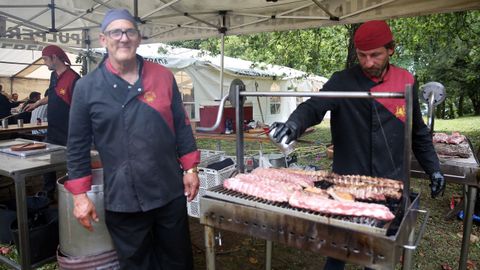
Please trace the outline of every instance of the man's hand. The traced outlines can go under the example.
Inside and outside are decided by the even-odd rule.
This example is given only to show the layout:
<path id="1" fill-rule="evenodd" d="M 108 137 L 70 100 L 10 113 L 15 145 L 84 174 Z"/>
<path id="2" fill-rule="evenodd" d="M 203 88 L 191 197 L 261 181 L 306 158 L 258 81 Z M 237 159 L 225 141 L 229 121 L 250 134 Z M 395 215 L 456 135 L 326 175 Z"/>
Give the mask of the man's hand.
<path id="1" fill-rule="evenodd" d="M 196 196 L 198 192 L 199 186 L 199 181 L 198 174 L 196 173 L 186 173 L 183 177 L 184 188 L 185 196 L 187 197 L 187 201 L 189 202 L 193 200 Z"/>
<path id="2" fill-rule="evenodd" d="M 35 106 L 36 103 L 32 103 L 25 105 L 25 107 L 23 109 L 23 111 L 29 112 L 35 109 L 36 108 L 36 104 Z"/>
<path id="3" fill-rule="evenodd" d="M 446 183 L 443 175 L 439 172 L 435 172 L 431 174 L 430 179 L 431 197 L 434 198 L 441 194 L 442 195 L 442 197 L 446 187 Z"/>
<path id="4" fill-rule="evenodd" d="M 276 128 L 275 132 L 274 132 L 273 136 L 272 136 L 277 143 L 280 143 L 285 135 L 287 139 L 286 139 L 285 143 L 287 144 L 294 140 L 296 140 L 299 136 L 299 129 L 298 125 L 294 122 L 290 121 L 288 121 L 284 123 L 278 122 L 276 122 L 271 125 L 270 130 Z"/>
<path id="5" fill-rule="evenodd" d="M 80 224 L 90 231 L 94 231 L 91 223 L 91 219 L 98 223 L 99 219 L 97 214 L 95 207 L 92 201 L 88 197 L 85 192 L 77 195 L 73 195 L 74 206 L 73 213 L 75 217 L 79 222 Z"/>

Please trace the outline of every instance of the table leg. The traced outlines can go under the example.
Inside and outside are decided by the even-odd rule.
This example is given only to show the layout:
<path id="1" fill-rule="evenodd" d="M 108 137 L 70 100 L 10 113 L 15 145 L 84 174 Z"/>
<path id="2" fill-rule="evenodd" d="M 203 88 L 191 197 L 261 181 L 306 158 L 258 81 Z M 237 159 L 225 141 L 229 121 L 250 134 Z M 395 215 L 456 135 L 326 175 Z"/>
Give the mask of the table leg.
<path id="1" fill-rule="evenodd" d="M 205 243 L 206 269 L 209 270 L 215 270 L 215 243 L 214 232 L 214 228 L 210 226 L 204 226 Z"/>
<path id="2" fill-rule="evenodd" d="M 463 234 L 461 251 L 459 265 L 459 270 L 464 270 L 466 269 L 469 250 L 470 238 L 472 226 L 474 208 L 477 195 L 477 187 L 473 186 L 469 186 L 466 195 L 465 201 L 467 202 L 467 206 L 465 210 L 464 217 L 464 227 Z"/>
<path id="3" fill-rule="evenodd" d="M 16 198 L 17 217 L 19 240 L 19 248 L 18 246 L 20 264 L 22 269 L 31 269 L 30 252 L 30 248 L 29 233 L 28 224 L 27 209 L 26 200 L 25 175 L 15 175 L 14 177 Z"/>
<path id="4" fill-rule="evenodd" d="M 407 270 L 412 269 L 413 261 L 413 254 L 414 250 L 408 249 L 404 249 L 403 255 L 403 259 L 402 270 Z M 413 228 L 409 235 L 408 242 L 409 245 L 413 245 L 415 237 L 415 231 Z"/>
<path id="5" fill-rule="evenodd" d="M 272 260 L 272 248 L 273 246 L 272 241 L 267 240 L 266 243 L 266 260 L 265 269 L 267 270 L 271 270 L 272 268 L 271 262 Z"/>

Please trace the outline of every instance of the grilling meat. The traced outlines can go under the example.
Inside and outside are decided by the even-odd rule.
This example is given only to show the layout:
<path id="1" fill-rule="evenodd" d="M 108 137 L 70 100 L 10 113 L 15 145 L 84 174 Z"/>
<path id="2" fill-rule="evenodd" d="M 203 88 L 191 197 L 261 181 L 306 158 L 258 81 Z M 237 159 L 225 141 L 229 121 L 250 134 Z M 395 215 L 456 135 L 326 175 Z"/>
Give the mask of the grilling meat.
<path id="1" fill-rule="evenodd" d="M 395 217 L 385 205 L 359 202 L 344 202 L 327 199 L 324 196 L 309 192 L 299 191 L 295 191 L 289 199 L 289 204 L 295 207 L 307 209 L 326 214 L 350 216 L 356 216 L 371 217 L 379 220 L 390 221 Z"/>
<path id="2" fill-rule="evenodd" d="M 335 185 L 346 186 L 353 187 L 351 188 L 356 188 L 360 186 L 371 185 L 377 187 L 390 188 L 399 190 L 403 190 L 403 183 L 400 181 L 383 178 L 372 177 L 359 175 L 338 175 L 332 173 L 330 177 L 325 178 L 324 180 L 331 183 Z"/>
<path id="3" fill-rule="evenodd" d="M 372 201 L 386 201 L 387 198 L 389 198 L 397 200 L 401 198 L 402 194 L 402 190 L 386 187 L 382 187 L 371 185 L 366 185 L 351 187 L 347 186 L 335 185 L 327 189 L 335 193 L 347 193 L 353 196 L 355 200 Z"/>
<path id="4" fill-rule="evenodd" d="M 289 182 L 295 184 L 297 184 L 303 187 L 313 187 L 315 179 L 309 176 L 292 173 L 286 170 L 271 168 L 257 168 L 252 171 L 252 174 L 259 175 L 257 176 L 268 178 L 280 180 L 285 182 Z"/>
<path id="5" fill-rule="evenodd" d="M 335 185 L 338 185 L 354 187 L 360 186 L 371 185 L 378 187 L 385 187 L 402 190 L 403 188 L 403 183 L 400 181 L 384 178 L 373 177 L 358 175 L 340 175 L 326 171 L 322 170 L 318 171 L 308 171 L 293 169 L 280 169 L 285 173 L 306 176 L 313 178 L 316 181 L 326 181 Z"/>
<path id="6" fill-rule="evenodd" d="M 293 192 L 296 188 L 301 189 L 301 186 L 294 186 L 275 180 L 262 178 L 260 182 L 256 176 L 249 174 L 238 174 L 235 178 L 231 178 L 227 179 L 223 182 L 223 185 L 226 189 L 233 190 L 238 192 L 274 202 L 288 202 L 289 198 Z"/>
<path id="7" fill-rule="evenodd" d="M 452 132 L 452 135 L 449 135 L 445 133 L 436 133 L 434 134 L 432 139 L 434 143 L 438 143 L 457 144 L 461 144 L 462 142 L 466 142 L 466 137 L 458 132 Z"/>

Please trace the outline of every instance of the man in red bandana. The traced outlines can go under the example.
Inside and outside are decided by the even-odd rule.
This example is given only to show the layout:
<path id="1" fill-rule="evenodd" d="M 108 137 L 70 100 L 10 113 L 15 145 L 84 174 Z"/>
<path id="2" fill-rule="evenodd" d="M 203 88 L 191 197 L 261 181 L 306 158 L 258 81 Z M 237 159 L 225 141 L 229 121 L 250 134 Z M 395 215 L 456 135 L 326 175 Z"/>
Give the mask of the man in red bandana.
<path id="1" fill-rule="evenodd" d="M 332 169 L 333 172 L 344 175 L 363 175 L 401 180 L 405 179 L 403 172 L 403 159 L 405 112 L 405 99 L 356 99 L 318 98 L 314 97 L 301 104 L 290 116 L 286 123 L 273 123 L 277 129 L 273 137 L 279 142 L 286 137 L 286 143 L 296 139 L 309 127 L 319 124 L 327 111 L 331 111 L 331 125 L 332 141 L 335 147 Z M 354 38 L 354 43 L 359 64 L 351 68 L 335 73 L 324 86 L 323 90 L 328 91 L 375 92 L 404 92 L 406 83 L 414 86 L 414 97 L 417 97 L 417 89 L 414 76 L 407 71 L 389 63 L 389 57 L 394 54 L 395 45 L 392 33 L 385 21 L 370 21 L 361 25 L 356 32 Z M 412 131 L 412 149 L 417 159 L 431 179 L 431 194 L 433 198 L 444 192 L 445 186 L 444 176 L 440 172 L 439 161 L 434 149 L 428 127 L 424 124 L 419 107 L 418 98 L 413 98 Z M 344 269 L 344 262 L 329 257 L 324 269 L 332 270 Z M 376 267 L 373 260 L 368 266 Z"/>
<path id="2" fill-rule="evenodd" d="M 48 116 L 47 142 L 54 144 L 66 146 L 68 133 L 70 104 L 72 100 L 73 91 L 76 81 L 81 77 L 70 67 L 71 63 L 65 52 L 59 47 L 55 45 L 48 45 L 42 51 L 42 58 L 46 66 L 52 71 L 50 79 L 50 84 L 45 97 L 34 103 L 28 104 L 25 108 L 26 111 L 31 111 L 42 105 L 48 104 L 47 112 Z M 52 197 L 55 189 L 57 176 L 55 172 L 44 174 L 44 190 Z"/>

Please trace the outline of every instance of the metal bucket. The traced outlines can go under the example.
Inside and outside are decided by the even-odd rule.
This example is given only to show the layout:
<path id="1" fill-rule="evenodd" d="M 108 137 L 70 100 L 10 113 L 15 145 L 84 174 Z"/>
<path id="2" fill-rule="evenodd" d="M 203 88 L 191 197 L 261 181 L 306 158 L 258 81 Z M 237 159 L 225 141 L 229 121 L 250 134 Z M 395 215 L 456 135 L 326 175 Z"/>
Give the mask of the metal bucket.
<path id="1" fill-rule="evenodd" d="M 57 182 L 58 192 L 59 227 L 60 241 L 60 249 L 61 253 L 67 256 L 79 257 L 100 254 L 114 249 L 112 241 L 105 224 L 104 194 L 103 191 L 103 169 L 94 169 L 92 172 L 92 186 L 91 190 L 87 192 L 87 196 L 93 201 L 100 221 L 98 223 L 92 221 L 94 231 L 90 232 L 81 225 L 73 215 L 73 197 L 71 193 L 64 188 L 64 183 L 68 176 L 61 177 Z"/>
<path id="2" fill-rule="evenodd" d="M 66 270 L 93 270 L 91 269 L 100 270 L 107 270 L 105 269 L 113 270 L 121 269 L 120 268 L 117 256 L 114 250 L 101 253 L 97 255 L 86 256 L 76 257 L 71 257 L 65 256 L 62 252 L 58 250 L 57 253 L 57 261 L 59 269 Z"/>
<path id="3" fill-rule="evenodd" d="M 275 168 L 283 168 L 287 167 L 287 162 L 289 158 L 290 157 L 286 157 L 284 154 L 278 153 L 273 153 L 269 154 L 263 154 L 263 157 L 267 158 L 271 165 Z M 255 156 L 254 157 L 254 168 L 259 167 L 260 163 L 260 157 L 261 156 L 257 155 Z"/>

